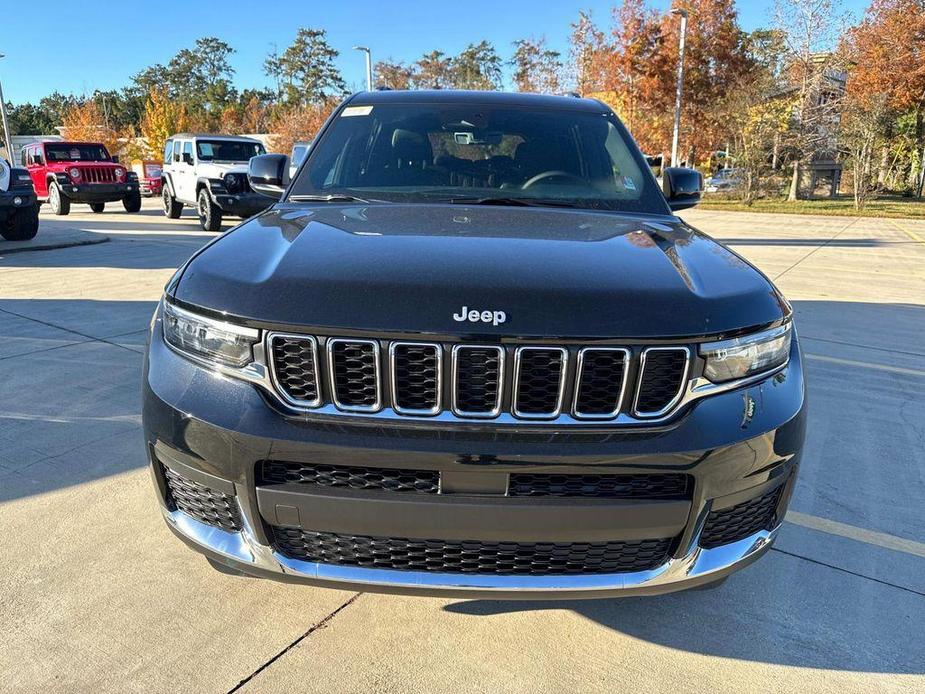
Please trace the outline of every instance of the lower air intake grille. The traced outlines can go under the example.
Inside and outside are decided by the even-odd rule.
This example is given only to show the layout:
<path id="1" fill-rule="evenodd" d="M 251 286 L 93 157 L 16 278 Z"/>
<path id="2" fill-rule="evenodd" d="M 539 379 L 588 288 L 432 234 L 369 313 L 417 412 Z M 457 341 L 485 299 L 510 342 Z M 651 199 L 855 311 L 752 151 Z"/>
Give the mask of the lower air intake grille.
<path id="1" fill-rule="evenodd" d="M 192 481 L 184 477 L 166 466 L 162 466 L 166 480 L 168 493 L 168 503 L 184 513 L 204 523 L 230 531 L 236 532 L 241 530 L 241 518 L 233 497 Z"/>
<path id="2" fill-rule="evenodd" d="M 719 511 L 712 512 L 708 515 L 700 541 L 700 545 L 705 548 L 712 548 L 740 540 L 762 530 L 770 530 L 776 522 L 776 510 L 782 489 L 780 487 L 762 496 Z"/>
<path id="3" fill-rule="evenodd" d="M 635 498 L 654 499 L 684 499 L 690 497 L 689 476 L 681 474 L 661 474 L 657 475 L 641 474 L 611 475 L 588 474 L 584 475 L 513 473 L 510 478 L 508 495 L 514 497 L 583 497 L 629 499 Z"/>
<path id="4" fill-rule="evenodd" d="M 688 353 L 686 349 L 674 348 L 653 348 L 645 351 L 638 397 L 636 403 L 636 413 L 644 415 L 657 415 L 670 406 L 678 396 L 684 384 L 688 360 Z"/>
<path id="5" fill-rule="evenodd" d="M 378 345 L 371 341 L 333 340 L 329 342 L 329 357 L 331 361 L 333 387 L 335 404 L 344 409 L 369 410 L 378 410 L 380 402 L 379 381 Z"/>
<path id="6" fill-rule="evenodd" d="M 511 575 L 544 575 L 614 573 L 651 570 L 666 562 L 671 544 L 670 539 L 584 543 L 534 543 L 420 540 L 359 536 L 310 531 L 272 526 L 275 542 L 280 552 L 293 559 L 328 564 L 399 570 L 475 574 Z"/>
<path id="7" fill-rule="evenodd" d="M 393 492 L 408 492 L 426 494 L 437 494 L 439 489 L 439 472 L 424 470 L 407 470 L 371 467 L 294 463 L 290 462 L 264 461 L 259 468 L 258 484 L 281 484 L 290 483 L 325 487 L 346 488 L 362 490 L 383 490 Z"/>

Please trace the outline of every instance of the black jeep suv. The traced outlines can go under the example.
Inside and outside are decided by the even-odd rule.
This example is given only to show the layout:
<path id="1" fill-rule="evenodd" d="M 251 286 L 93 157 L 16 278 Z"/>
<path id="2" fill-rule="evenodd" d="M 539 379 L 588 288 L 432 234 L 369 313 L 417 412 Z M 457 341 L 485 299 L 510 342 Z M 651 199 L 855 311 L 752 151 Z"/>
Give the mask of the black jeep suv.
<path id="1" fill-rule="evenodd" d="M 249 185 L 280 199 L 273 207 L 208 244 L 176 272 L 154 317 L 144 373 L 144 430 L 158 497 L 170 529 L 220 568 L 268 578 L 359 590 L 501 597 L 588 597 L 651 594 L 716 584 L 769 549 L 791 497 L 804 437 L 804 381 L 791 308 L 773 284 L 748 262 L 671 214 L 697 202 L 702 181 L 696 172 L 669 168 L 661 191 L 625 127 L 597 100 L 502 93 L 388 91 L 353 95 L 332 114 L 290 184 L 287 157 L 267 154 L 250 160 Z"/>

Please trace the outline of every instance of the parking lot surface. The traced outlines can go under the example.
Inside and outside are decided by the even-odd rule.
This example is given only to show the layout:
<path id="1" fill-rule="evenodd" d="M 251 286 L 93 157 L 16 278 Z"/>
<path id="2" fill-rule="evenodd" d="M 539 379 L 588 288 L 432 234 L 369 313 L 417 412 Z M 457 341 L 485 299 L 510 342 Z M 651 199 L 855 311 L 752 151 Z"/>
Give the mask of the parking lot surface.
<path id="1" fill-rule="evenodd" d="M 215 234 L 202 232 L 188 210 L 180 220 L 167 220 L 150 200 L 138 215 L 76 207 L 69 218 L 53 218 L 44 210 L 39 237 L 78 231 L 110 238 L 102 244 L 6 255 L 0 252 L 0 692 L 143 691 L 147 692 L 384 691 L 470 692 L 561 691 L 789 691 L 820 692 L 925 691 L 925 222 L 690 211 L 681 214 L 694 225 L 724 241 L 765 271 L 792 300 L 806 358 L 810 411 L 807 448 L 791 511 L 773 551 L 714 591 L 604 601 L 536 602 L 471 601 L 383 596 L 293 586 L 220 574 L 171 535 L 159 516 L 142 448 L 139 384 L 146 329 L 163 286 L 176 267 Z"/>

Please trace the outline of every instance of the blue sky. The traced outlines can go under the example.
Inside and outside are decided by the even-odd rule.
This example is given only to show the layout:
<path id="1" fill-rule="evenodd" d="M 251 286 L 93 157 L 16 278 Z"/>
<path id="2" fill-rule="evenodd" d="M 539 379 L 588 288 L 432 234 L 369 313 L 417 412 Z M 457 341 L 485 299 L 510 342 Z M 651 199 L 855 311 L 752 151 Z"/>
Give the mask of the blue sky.
<path id="1" fill-rule="evenodd" d="M 511 42 L 518 38 L 545 35 L 551 47 L 566 53 L 569 26 L 581 8 L 591 9 L 598 21 L 607 20 L 613 1 L 595 0 L 574 3 L 563 0 L 470 0 L 463 5 L 436 0 L 340 0 L 332 3 L 313 0 L 266 0 L 257 3 L 238 0 L 173 0 L 114 2 L 110 0 L 15 2 L 12 17 L 7 14 L 0 37 L 0 52 L 8 56 L 0 62 L 0 76 L 6 100 L 16 103 L 35 101 L 54 90 L 78 94 L 124 86 L 132 75 L 149 64 L 168 61 L 179 49 L 191 46 L 197 37 L 215 35 L 238 49 L 233 59 L 237 87 L 269 86 L 261 64 L 274 45 L 285 48 L 300 25 L 326 29 L 332 45 L 341 52 L 338 63 L 350 88 L 362 88 L 364 79 L 363 55 L 350 49 L 355 44 L 370 45 L 374 60 L 388 58 L 410 61 L 435 48 L 451 54 L 482 38 L 492 41 L 505 59 L 511 54 Z M 738 1 L 741 25 L 748 30 L 767 24 L 773 0 Z M 867 4 L 866 0 L 845 0 L 846 8 L 859 13 Z M 652 0 L 651 5 L 664 10 L 669 0 Z"/>

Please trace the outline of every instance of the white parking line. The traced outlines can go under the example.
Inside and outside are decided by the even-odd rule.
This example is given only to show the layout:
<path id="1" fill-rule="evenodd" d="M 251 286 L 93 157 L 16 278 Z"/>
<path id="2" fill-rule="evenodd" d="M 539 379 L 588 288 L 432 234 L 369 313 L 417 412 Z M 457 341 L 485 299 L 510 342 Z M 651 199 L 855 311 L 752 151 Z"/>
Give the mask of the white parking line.
<path id="1" fill-rule="evenodd" d="M 821 361 L 835 364 L 865 368 L 906 375 L 925 377 L 925 370 L 914 369 L 902 367 L 886 365 L 872 362 L 859 361 L 827 356 L 814 354 L 804 354 L 805 358 L 809 360 Z"/>
<path id="2" fill-rule="evenodd" d="M 794 511 L 788 511 L 785 520 L 790 523 L 811 529 L 896 551 L 902 552 L 925 559 L 925 543 L 920 542 L 831 520 L 824 518 Z"/>

